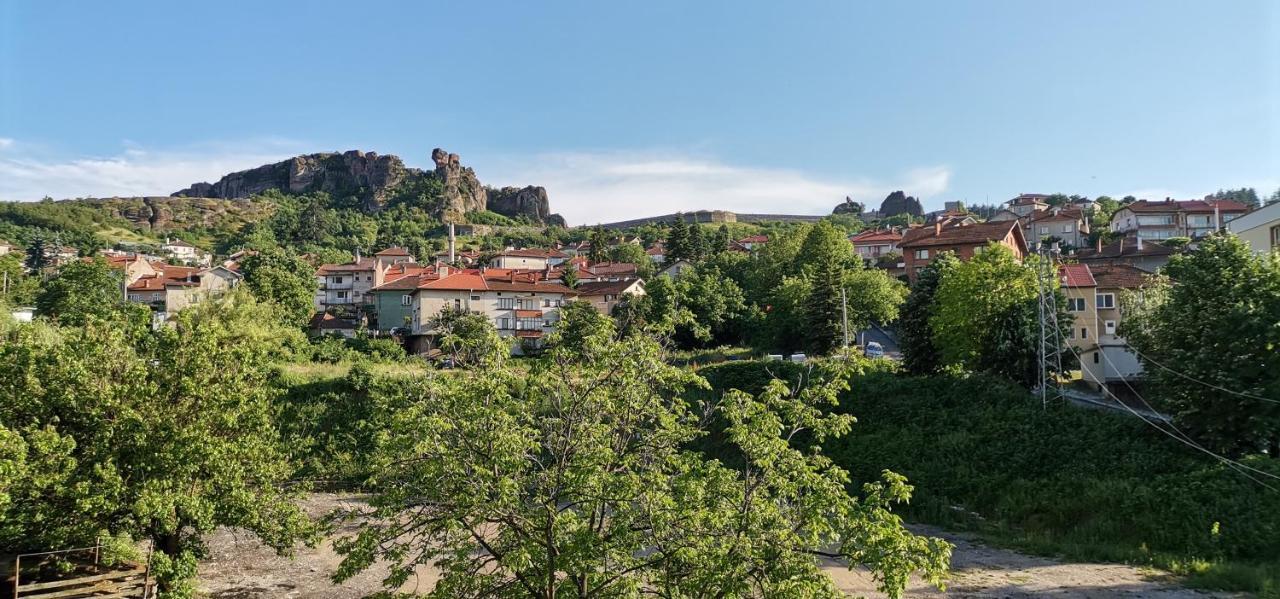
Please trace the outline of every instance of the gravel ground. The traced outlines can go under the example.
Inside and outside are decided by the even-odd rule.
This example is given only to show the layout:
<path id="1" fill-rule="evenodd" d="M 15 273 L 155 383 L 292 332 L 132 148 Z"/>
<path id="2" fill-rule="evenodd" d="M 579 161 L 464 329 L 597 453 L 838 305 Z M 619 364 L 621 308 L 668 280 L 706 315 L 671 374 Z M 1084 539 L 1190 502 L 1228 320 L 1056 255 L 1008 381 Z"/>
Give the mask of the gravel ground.
<path id="1" fill-rule="evenodd" d="M 1166 575 L 1129 566 L 1109 564 L 1065 563 L 981 545 L 966 537 L 927 527 L 911 527 L 919 534 L 943 537 L 956 545 L 952 562 L 953 570 L 945 593 L 917 581 L 908 589 L 907 597 L 1001 598 L 1016 599 L 1042 597 L 1081 599 L 1103 599 L 1145 597 L 1164 599 L 1183 599 L 1238 596 L 1200 592 L 1176 586 Z M 328 579 L 341 559 L 327 541 L 313 549 L 301 547 L 292 559 L 280 557 L 248 535 L 223 528 L 210 538 L 211 557 L 200 564 L 200 588 L 206 596 L 218 599 L 279 598 L 356 598 L 378 590 L 386 568 L 373 568 L 338 586 Z M 868 572 L 848 569 L 832 561 L 825 566 L 840 589 L 853 596 L 880 597 Z M 338 508 L 358 505 L 358 498 L 350 495 L 316 494 L 307 497 L 306 508 L 315 516 Z M 431 589 L 437 577 L 430 568 L 422 568 L 400 591 L 425 592 Z"/>

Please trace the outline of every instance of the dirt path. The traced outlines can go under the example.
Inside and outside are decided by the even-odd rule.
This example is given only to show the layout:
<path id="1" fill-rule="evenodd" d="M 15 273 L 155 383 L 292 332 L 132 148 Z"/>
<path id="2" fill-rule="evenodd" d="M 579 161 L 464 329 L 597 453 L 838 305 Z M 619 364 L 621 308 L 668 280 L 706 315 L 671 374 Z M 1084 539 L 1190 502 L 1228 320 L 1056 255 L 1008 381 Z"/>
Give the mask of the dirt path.
<path id="1" fill-rule="evenodd" d="M 943 537 L 956 545 L 952 562 L 953 570 L 945 594 L 916 580 L 908 590 L 907 597 L 1000 598 L 1016 599 L 1042 597 L 1081 599 L 1101 599 L 1147 597 L 1162 599 L 1182 599 L 1238 596 L 1192 591 L 1161 580 L 1159 574 L 1124 565 L 1064 563 L 984 546 L 961 536 L 926 527 L 912 527 L 917 533 Z M 340 585 L 333 585 L 328 578 L 341 560 L 327 541 L 315 549 L 301 548 L 293 559 L 279 557 L 252 538 L 223 528 L 210 538 L 211 558 L 200 564 L 200 590 L 215 599 L 282 598 L 357 598 L 378 590 L 386 569 L 375 567 Z M 840 589 L 853 596 L 879 597 L 869 573 L 859 570 L 851 571 L 831 561 L 826 568 Z M 307 498 L 306 507 L 315 516 L 340 507 L 354 507 L 358 500 L 351 496 L 316 494 Z M 424 567 L 401 591 L 428 591 L 437 579 L 433 570 Z"/>

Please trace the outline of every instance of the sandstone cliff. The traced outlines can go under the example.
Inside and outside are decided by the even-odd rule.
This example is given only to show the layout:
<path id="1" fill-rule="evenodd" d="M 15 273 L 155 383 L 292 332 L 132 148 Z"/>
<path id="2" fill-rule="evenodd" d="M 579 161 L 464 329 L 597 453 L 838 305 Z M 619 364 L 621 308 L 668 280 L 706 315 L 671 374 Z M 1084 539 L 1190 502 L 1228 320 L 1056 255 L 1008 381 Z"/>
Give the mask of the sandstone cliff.
<path id="1" fill-rule="evenodd" d="M 535 222 L 544 223 L 549 225 L 566 226 L 565 220 L 559 215 L 550 213 L 549 199 L 545 188 L 538 186 L 528 186 L 523 188 L 509 187 L 498 189 L 487 189 L 488 210 L 507 216 L 515 218 L 524 216 Z"/>
<path id="2" fill-rule="evenodd" d="M 407 167 L 399 157 L 355 150 L 340 153 L 321 153 L 298 156 L 288 160 L 226 175 L 214 183 L 197 183 L 172 195 L 177 197 L 196 198 L 241 199 L 271 190 L 294 194 L 316 192 L 359 197 L 366 212 L 377 212 L 397 199 L 397 194 L 423 183 L 439 183 L 439 195 L 432 207 L 436 217 L 447 221 L 464 222 L 467 212 L 489 210 L 514 218 L 524 217 L 533 222 L 564 225 L 563 219 L 550 213 L 546 190 L 540 187 L 508 188 L 494 192 L 484 187 L 472 168 L 462 166 L 458 155 L 436 147 L 431 155 L 435 168 L 431 171 Z"/>

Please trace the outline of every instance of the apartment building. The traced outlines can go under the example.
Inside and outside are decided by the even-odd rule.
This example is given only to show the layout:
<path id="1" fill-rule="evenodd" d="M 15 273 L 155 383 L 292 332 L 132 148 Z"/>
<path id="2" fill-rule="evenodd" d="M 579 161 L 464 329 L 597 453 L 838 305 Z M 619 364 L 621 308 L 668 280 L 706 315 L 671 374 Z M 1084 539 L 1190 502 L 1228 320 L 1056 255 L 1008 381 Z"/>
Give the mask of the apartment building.
<path id="1" fill-rule="evenodd" d="M 1061 266 L 1059 271 L 1062 290 L 1067 299 L 1068 311 L 1073 317 L 1066 343 L 1079 357 L 1082 379 L 1096 388 L 1132 380 L 1141 377 L 1142 367 L 1138 358 L 1118 332 L 1122 318 L 1121 295 L 1126 291 L 1140 290 L 1149 273 L 1129 265 L 1102 265 L 1073 264 Z"/>
<path id="2" fill-rule="evenodd" d="M 1227 228 L 1247 243 L 1255 253 L 1264 254 L 1280 250 L 1280 203 L 1274 203 L 1237 218 L 1227 224 Z"/>
<path id="3" fill-rule="evenodd" d="M 1201 200 L 1179 201 L 1168 199 L 1158 202 L 1140 200 L 1122 207 L 1113 214 L 1110 226 L 1110 231 L 1149 240 L 1161 240 L 1176 237 L 1198 238 L 1220 229 L 1235 219 L 1247 213 L 1249 209 L 1246 205 L 1230 200 Z"/>
<path id="4" fill-rule="evenodd" d="M 888 229 L 884 230 L 878 229 L 869 229 L 850 237 L 850 241 L 853 246 L 854 252 L 866 262 L 875 262 L 882 256 L 901 252 L 898 244 L 903 240 L 903 232 L 899 230 Z"/>
<path id="5" fill-rule="evenodd" d="M 524 344 L 539 346 L 544 337 L 552 331 L 559 320 L 560 308 L 579 294 L 575 290 L 558 283 L 541 281 L 532 273 L 508 272 L 505 278 L 496 278 L 494 274 L 475 270 L 455 272 L 442 272 L 439 277 L 420 282 L 410 295 L 411 308 L 409 322 L 409 332 L 414 338 L 414 350 L 421 352 L 429 349 L 434 333 L 430 328 L 430 321 L 445 308 L 465 310 L 482 314 L 493 323 L 501 336 L 519 339 Z"/>
<path id="6" fill-rule="evenodd" d="M 1046 241 L 1054 240 L 1077 249 L 1087 244 L 1090 231 L 1088 215 L 1081 209 L 1073 207 L 1063 208 L 1055 207 L 1034 212 L 1023 219 L 1026 239 L 1032 247 L 1037 247 Z"/>

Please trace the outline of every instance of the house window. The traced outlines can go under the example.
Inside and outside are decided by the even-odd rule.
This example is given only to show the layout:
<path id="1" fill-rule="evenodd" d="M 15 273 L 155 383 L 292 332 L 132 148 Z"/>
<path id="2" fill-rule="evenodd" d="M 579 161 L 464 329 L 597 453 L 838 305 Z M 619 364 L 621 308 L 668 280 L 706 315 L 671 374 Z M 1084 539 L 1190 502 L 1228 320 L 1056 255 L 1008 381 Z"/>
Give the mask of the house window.
<path id="1" fill-rule="evenodd" d="M 1047 226 L 1043 225 L 1039 227 L 1039 231 L 1041 235 L 1044 235 L 1049 234 L 1050 230 L 1049 226 Z"/>
<path id="2" fill-rule="evenodd" d="M 554 306 L 559 307 L 563 306 L 563 300 L 561 299 L 557 299 L 555 300 L 554 301 Z"/>
<path id="3" fill-rule="evenodd" d="M 412 295 L 401 295 L 401 306 L 407 306 L 411 305 L 412 301 Z"/>
<path id="4" fill-rule="evenodd" d="M 1099 361 L 1099 357 L 1100 351 L 1098 352 L 1094 352 L 1093 355 L 1093 363 L 1098 365 Z"/>
<path id="5" fill-rule="evenodd" d="M 1061 230 L 1062 233 L 1071 233 L 1073 230 L 1073 226 L 1071 223 L 1067 223 L 1062 225 Z"/>
<path id="6" fill-rule="evenodd" d="M 543 307 L 551 307 L 551 300 L 549 299 L 544 299 L 542 303 Z"/>
<path id="7" fill-rule="evenodd" d="M 1116 335 L 1116 321 L 1112 320 L 1108 320 L 1104 322 L 1104 326 L 1105 334 L 1110 335 Z"/>
<path id="8" fill-rule="evenodd" d="M 481 296 L 477 295 L 471 295 L 470 298 L 473 301 L 479 301 L 481 298 Z"/>
<path id="9" fill-rule="evenodd" d="M 1083 326 L 1080 330 L 1080 337 L 1083 341 L 1083 339 L 1088 339 L 1088 329 L 1084 327 Z"/>
<path id="10" fill-rule="evenodd" d="M 502 310 L 508 310 L 515 309 L 515 305 L 516 301 L 515 298 L 498 298 L 498 308 Z"/>
<path id="11" fill-rule="evenodd" d="M 929 259 L 929 250 L 925 249 L 920 249 L 915 251 L 915 259 Z"/>
<path id="12" fill-rule="evenodd" d="M 507 317 L 503 317 L 498 319 L 498 328 L 504 330 L 509 330 L 511 327 L 511 319 Z"/>
<path id="13" fill-rule="evenodd" d="M 1096 297 L 1096 306 L 1100 309 L 1110 309 L 1115 307 L 1115 295 L 1112 293 L 1099 293 Z"/>
<path id="14" fill-rule="evenodd" d="M 347 299 L 347 292 L 345 291 L 338 291 L 337 294 L 337 299 L 342 300 Z"/>
<path id="15" fill-rule="evenodd" d="M 985 251 L 986 247 L 984 246 L 975 246 L 973 250 L 974 257 L 981 254 Z"/>
<path id="16" fill-rule="evenodd" d="M 532 318 L 522 318 L 517 321 L 517 330 L 536 330 L 540 328 L 542 322 L 538 319 Z"/>
<path id="17" fill-rule="evenodd" d="M 1277 225 L 1270 228 L 1271 246 L 1273 249 L 1280 248 L 1280 225 Z"/>
<path id="18" fill-rule="evenodd" d="M 342 284 L 344 281 L 344 277 L 339 276 L 334 278 L 334 283 L 337 284 Z"/>
<path id="19" fill-rule="evenodd" d="M 1068 306 L 1068 311 L 1073 312 L 1081 312 L 1085 310 L 1085 298 L 1067 298 Z"/>
<path id="20" fill-rule="evenodd" d="M 544 320 L 543 323 L 544 328 L 550 328 L 553 326 L 553 322 L 549 320 Z"/>
<path id="21" fill-rule="evenodd" d="M 455 298 L 454 301 L 454 306 L 455 310 L 461 310 L 461 298 Z"/>
<path id="22" fill-rule="evenodd" d="M 1067 331 L 1067 335 L 1066 335 L 1068 339 L 1075 339 L 1075 335 L 1074 328 L 1068 328 Z"/>

